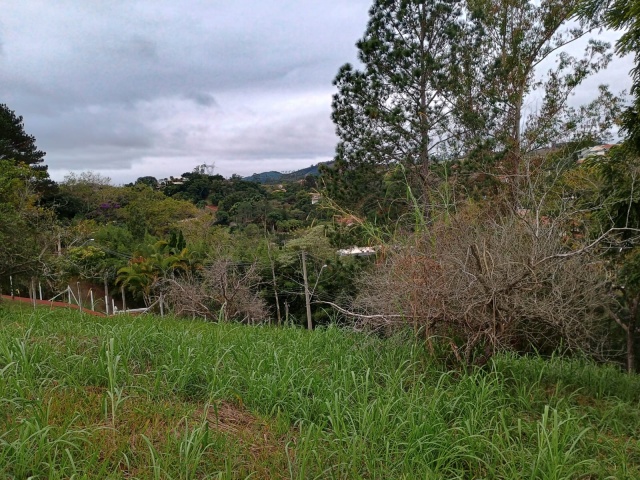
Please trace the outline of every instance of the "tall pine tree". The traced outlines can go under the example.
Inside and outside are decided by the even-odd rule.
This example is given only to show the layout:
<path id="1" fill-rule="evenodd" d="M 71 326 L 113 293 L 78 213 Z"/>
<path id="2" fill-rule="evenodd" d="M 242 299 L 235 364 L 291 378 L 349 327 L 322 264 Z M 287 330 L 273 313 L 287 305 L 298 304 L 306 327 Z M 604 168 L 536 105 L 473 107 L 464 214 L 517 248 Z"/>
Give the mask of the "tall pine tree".
<path id="1" fill-rule="evenodd" d="M 41 165 L 44 159 L 45 153 L 37 148 L 35 144 L 35 138 L 25 132 L 23 120 L 22 116 L 18 116 L 6 104 L 0 104 L 0 160 L 10 160 L 16 165 L 22 163 L 34 167 L 45 168 Z"/>
<path id="2" fill-rule="evenodd" d="M 341 68 L 334 82 L 338 90 L 333 100 L 333 118 L 339 139 L 334 166 L 323 171 L 329 195 L 342 205 L 355 210 L 371 212 L 375 198 L 384 198 L 384 179 L 380 167 L 396 164 L 403 165 L 408 173 L 418 179 L 423 185 L 427 183 L 431 164 L 445 154 L 451 140 L 456 136 L 452 102 L 460 85 L 456 80 L 457 58 L 463 35 L 461 2 L 457 0 L 376 0 L 370 11 L 370 19 L 364 36 L 357 44 L 363 69 L 359 70 L 348 64 Z"/>

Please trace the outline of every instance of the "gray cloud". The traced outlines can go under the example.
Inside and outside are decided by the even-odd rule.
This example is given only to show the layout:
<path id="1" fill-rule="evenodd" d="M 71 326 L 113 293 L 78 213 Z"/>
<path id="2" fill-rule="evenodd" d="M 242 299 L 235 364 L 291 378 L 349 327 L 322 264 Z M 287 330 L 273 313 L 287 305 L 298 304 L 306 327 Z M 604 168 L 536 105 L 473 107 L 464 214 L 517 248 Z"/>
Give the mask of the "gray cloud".
<path id="1" fill-rule="evenodd" d="M 0 99 L 24 117 L 27 130 L 36 136 L 38 146 L 46 151 L 49 168 L 59 179 L 64 170 L 94 169 L 107 172 L 117 181 L 129 181 L 143 175 L 179 174 L 198 164 L 215 162 L 223 174 L 254 172 L 279 167 L 287 170 L 330 158 L 336 141 L 330 117 L 331 82 L 341 64 L 356 61 L 355 43 L 365 30 L 371 0 L 291 0 L 214 2 L 207 0 L 124 0 L 94 1 L 62 0 L 21 0 L 3 5 L 0 27 Z"/>
<path id="2" fill-rule="evenodd" d="M 121 39 L 118 43 L 114 45 L 113 52 L 113 57 L 119 60 L 129 58 L 135 62 L 155 62 L 159 60 L 158 50 L 158 46 L 156 42 L 141 35 L 133 35 L 127 38 Z"/>
<path id="3" fill-rule="evenodd" d="M 309 159 L 332 156 L 336 139 L 332 124 L 326 120 L 330 112 L 326 111 L 318 112 L 310 112 L 304 115 L 294 116 L 255 128 L 250 127 L 240 128 L 215 149 L 217 155 L 231 157 L 241 160 L 255 160 L 297 158 L 304 158 Z"/>
<path id="4" fill-rule="evenodd" d="M 82 109 L 64 111 L 52 117 L 36 117 L 34 122 L 30 124 L 34 129 L 39 131 L 42 137 L 46 139 L 48 150 L 80 150 L 95 147 L 150 148 L 153 144 L 153 132 L 144 125 L 136 116 L 136 112 L 130 108 L 114 106 L 102 106 Z"/>
<path id="5" fill-rule="evenodd" d="M 26 128 L 36 136 L 39 147 L 45 149 L 52 173 L 67 169 L 134 169 L 139 165 L 168 158 L 216 161 L 223 171 L 226 162 L 264 162 L 277 159 L 309 159 L 319 155 L 331 155 L 335 142 L 329 117 L 330 83 L 339 66 L 355 57 L 354 43 L 364 29 L 369 0 L 308 0 L 293 3 L 283 0 L 265 4 L 242 0 L 226 4 L 194 0 L 186 4 L 152 0 L 95 2 L 24 0 L 2 10 L 4 56 L 0 57 L 0 97 L 25 118 Z M 317 97 L 320 90 L 324 96 L 322 112 L 304 100 L 306 96 Z M 299 105 L 283 114 L 279 105 L 293 95 Z"/>
<path id="6" fill-rule="evenodd" d="M 63 108 L 91 102 L 132 102 L 193 91 L 219 91 L 248 88 L 277 83 L 296 71 L 304 72 L 298 80 L 311 84 L 329 83 L 341 63 L 353 57 L 352 46 L 363 27 L 365 18 L 360 25 L 354 22 L 353 34 L 343 38 L 346 44 L 336 42 L 342 35 L 345 18 L 338 15 L 332 23 L 331 6 L 342 3 L 335 0 L 326 2 L 313 1 L 303 2 L 294 7 L 283 1 L 257 6 L 252 2 L 236 2 L 219 7 L 193 1 L 191 6 L 175 5 L 171 2 L 138 1 L 125 8 L 125 2 L 112 4 L 111 8 L 97 7 L 94 2 L 62 2 L 62 9 L 57 5 L 40 5 L 47 15 L 36 16 L 28 31 L 41 33 L 33 38 L 16 29 L 26 36 L 10 45 L 13 68 L 3 69 L 15 86 L 30 78 L 56 87 L 50 98 Z M 326 63 L 328 54 L 334 56 L 331 68 L 318 75 L 317 65 Z M 33 13 L 35 2 L 26 0 L 22 11 L 25 15 Z"/>
<path id="7" fill-rule="evenodd" d="M 193 101 L 197 104 L 201 106 L 208 107 L 214 107 L 218 106 L 214 96 L 209 93 L 205 92 L 193 92 L 184 96 Z"/>

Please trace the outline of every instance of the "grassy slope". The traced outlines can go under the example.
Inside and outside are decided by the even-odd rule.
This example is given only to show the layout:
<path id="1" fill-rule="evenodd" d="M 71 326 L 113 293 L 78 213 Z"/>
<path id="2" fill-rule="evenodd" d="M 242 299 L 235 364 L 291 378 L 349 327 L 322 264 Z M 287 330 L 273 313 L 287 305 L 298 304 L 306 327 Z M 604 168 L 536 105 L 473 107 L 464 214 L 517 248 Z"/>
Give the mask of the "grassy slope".
<path id="1" fill-rule="evenodd" d="M 330 329 L 310 333 L 296 329 L 257 328 L 144 318 L 87 318 L 76 312 L 40 310 L 36 312 L 0 303 L 0 433 L 0 478 L 237 478 L 467 478 L 640 478 L 640 379 L 581 361 L 499 358 L 490 370 L 462 376 L 438 369 L 419 349 L 397 339 L 386 340 Z"/>

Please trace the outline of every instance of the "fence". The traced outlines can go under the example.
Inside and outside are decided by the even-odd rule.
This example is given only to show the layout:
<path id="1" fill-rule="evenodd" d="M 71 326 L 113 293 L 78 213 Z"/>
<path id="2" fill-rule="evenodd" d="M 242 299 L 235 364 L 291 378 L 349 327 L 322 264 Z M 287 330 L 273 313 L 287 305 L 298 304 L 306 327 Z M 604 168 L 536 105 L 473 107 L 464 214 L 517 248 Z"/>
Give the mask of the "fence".
<path id="1" fill-rule="evenodd" d="M 38 305 L 47 305 L 58 308 L 70 308 L 98 316 L 106 316 L 126 313 L 136 315 L 150 312 L 152 308 L 159 305 L 160 315 L 164 317 L 164 301 L 162 295 L 148 307 L 130 309 L 126 308 L 124 288 L 121 289 L 122 297 L 122 309 L 118 309 L 114 297 L 109 298 L 108 292 L 105 292 L 104 299 L 94 299 L 93 288 L 89 288 L 83 300 L 80 286 L 80 282 L 76 282 L 76 292 L 72 289 L 71 285 L 48 300 L 44 300 L 42 286 L 38 280 L 36 289 L 36 280 L 32 278 L 31 283 L 28 289 L 29 297 L 22 297 L 18 288 L 14 288 L 13 276 L 9 276 L 10 295 L 0 295 L 0 297 L 9 300 L 13 300 L 25 303 L 32 303 L 34 308 Z M 100 305 L 104 301 L 104 313 L 96 310 L 96 305 Z"/>

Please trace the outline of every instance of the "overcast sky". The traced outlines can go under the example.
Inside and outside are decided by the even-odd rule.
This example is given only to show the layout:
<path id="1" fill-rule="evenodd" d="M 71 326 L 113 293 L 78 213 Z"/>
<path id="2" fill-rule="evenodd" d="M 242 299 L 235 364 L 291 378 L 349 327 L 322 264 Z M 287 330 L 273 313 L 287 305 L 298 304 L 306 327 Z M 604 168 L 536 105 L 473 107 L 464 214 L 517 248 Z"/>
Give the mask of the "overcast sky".
<path id="1" fill-rule="evenodd" d="M 47 152 L 46 161 L 53 179 L 60 180 L 70 171 L 94 170 L 112 178 L 115 183 L 129 182 L 147 174 L 159 178 L 177 176 L 201 164 L 215 164 L 215 172 L 227 176 L 236 173 L 244 175 L 270 170 L 294 170 L 331 159 L 336 143 L 330 112 L 333 78 L 342 64 L 356 61 L 355 42 L 364 34 L 371 0 L 70 0 L 2 0 L 0 15 L 0 100 L 24 118 L 27 132 L 36 137 L 38 147 Z M 598 83 L 610 83 L 615 91 L 628 87 L 629 58 L 616 61 L 607 73 L 589 82 L 580 95 L 586 99 Z"/>

